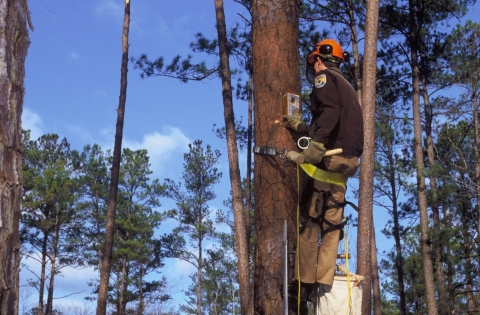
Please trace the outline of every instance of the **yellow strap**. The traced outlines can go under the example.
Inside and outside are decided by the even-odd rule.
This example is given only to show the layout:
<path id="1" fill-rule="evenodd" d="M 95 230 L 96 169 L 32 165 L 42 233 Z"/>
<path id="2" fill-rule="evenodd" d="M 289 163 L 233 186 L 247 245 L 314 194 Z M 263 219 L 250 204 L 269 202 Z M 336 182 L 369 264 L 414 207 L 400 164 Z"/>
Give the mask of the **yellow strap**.
<path id="1" fill-rule="evenodd" d="M 308 163 L 304 163 L 299 166 L 304 170 L 305 173 L 316 180 L 344 187 L 346 187 L 348 177 L 341 174 L 329 172 L 320 169 L 313 165 Z"/>

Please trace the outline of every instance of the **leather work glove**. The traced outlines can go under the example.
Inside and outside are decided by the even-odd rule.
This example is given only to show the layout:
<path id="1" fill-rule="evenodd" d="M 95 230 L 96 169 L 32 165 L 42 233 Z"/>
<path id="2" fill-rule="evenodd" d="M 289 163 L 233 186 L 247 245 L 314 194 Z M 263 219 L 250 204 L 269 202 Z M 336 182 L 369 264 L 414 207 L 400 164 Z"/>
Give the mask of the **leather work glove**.
<path id="1" fill-rule="evenodd" d="M 304 155 L 305 154 L 294 151 L 288 151 L 285 156 L 288 160 L 293 162 L 299 165 L 304 163 Z"/>
<path id="2" fill-rule="evenodd" d="M 308 148 L 304 150 L 303 155 L 304 153 L 304 162 L 307 163 L 316 164 L 320 163 L 326 151 L 326 150 L 323 143 L 316 142 L 311 140 Z"/>
<path id="3" fill-rule="evenodd" d="M 293 115 L 285 115 L 283 116 L 283 120 L 288 122 L 284 125 L 287 128 L 293 129 L 293 130 L 297 131 L 297 129 L 298 125 L 302 123 L 302 115 L 299 110 L 296 110 Z"/>

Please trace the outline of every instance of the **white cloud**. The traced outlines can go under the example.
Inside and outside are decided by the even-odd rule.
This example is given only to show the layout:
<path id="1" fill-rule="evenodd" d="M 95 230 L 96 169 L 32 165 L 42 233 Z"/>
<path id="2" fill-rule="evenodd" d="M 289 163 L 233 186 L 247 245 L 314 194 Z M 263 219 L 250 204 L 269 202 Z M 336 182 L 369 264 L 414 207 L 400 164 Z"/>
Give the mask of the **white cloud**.
<path id="1" fill-rule="evenodd" d="M 36 113 L 26 108 L 23 109 L 22 120 L 22 128 L 25 130 L 30 130 L 31 134 L 30 138 L 33 140 L 38 138 L 44 134 L 43 127 L 43 125 L 41 117 Z"/>
<path id="2" fill-rule="evenodd" d="M 114 19 L 118 19 L 122 20 L 123 18 L 124 10 L 123 6 L 123 2 L 121 2 L 113 0 L 102 0 L 100 1 L 99 1 L 94 10 L 95 15 L 98 17 L 113 17 Z"/>
<path id="3" fill-rule="evenodd" d="M 168 126 L 163 128 L 161 133 L 157 131 L 143 136 L 142 142 L 126 140 L 124 142 L 123 147 L 129 148 L 133 150 L 146 149 L 150 157 L 150 162 L 153 170 L 157 175 L 167 169 L 166 163 L 175 162 L 182 158 L 184 152 L 188 151 L 188 144 L 192 142 L 179 128 Z"/>

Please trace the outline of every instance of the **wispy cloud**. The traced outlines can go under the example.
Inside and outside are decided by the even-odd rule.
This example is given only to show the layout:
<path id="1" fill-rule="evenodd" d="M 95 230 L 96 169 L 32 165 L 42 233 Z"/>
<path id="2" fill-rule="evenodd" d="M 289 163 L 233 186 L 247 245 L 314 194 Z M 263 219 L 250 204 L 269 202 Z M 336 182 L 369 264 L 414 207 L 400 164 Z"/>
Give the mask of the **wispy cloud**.
<path id="1" fill-rule="evenodd" d="M 162 129 L 162 133 L 157 131 L 144 135 L 142 141 L 138 141 L 124 140 L 124 147 L 127 147 L 133 150 L 146 149 L 150 157 L 152 169 L 157 175 L 164 172 L 171 164 L 179 159 L 183 160 L 183 153 L 188 152 L 188 144 L 192 142 L 178 127 L 167 126 Z"/>
<path id="2" fill-rule="evenodd" d="M 31 132 L 31 138 L 32 140 L 36 139 L 44 134 L 42 120 L 39 114 L 36 113 L 26 108 L 23 109 L 22 120 L 22 128 L 25 130 L 30 130 Z"/>

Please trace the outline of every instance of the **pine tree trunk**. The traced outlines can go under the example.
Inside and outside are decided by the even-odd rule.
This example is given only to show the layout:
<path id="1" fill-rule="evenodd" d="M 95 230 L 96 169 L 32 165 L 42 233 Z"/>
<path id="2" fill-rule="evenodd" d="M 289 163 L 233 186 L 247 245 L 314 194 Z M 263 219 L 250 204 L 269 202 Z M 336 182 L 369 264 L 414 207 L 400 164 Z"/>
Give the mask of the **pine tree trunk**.
<path id="1" fill-rule="evenodd" d="M 291 134 L 283 127 L 282 120 L 285 110 L 281 103 L 282 96 L 288 93 L 300 94 L 300 79 L 298 42 L 299 12 L 300 1 L 294 0 L 284 1 L 262 0 L 254 0 L 252 7 L 252 49 L 253 75 L 255 84 L 254 103 L 254 132 L 256 145 L 274 147 L 279 150 L 284 148 L 295 149 Z M 254 310 L 258 315 L 281 314 L 283 307 L 282 296 L 280 290 L 282 282 L 282 237 L 284 220 L 288 220 L 288 237 L 291 251 L 295 242 L 297 194 L 297 179 L 295 167 L 292 163 L 285 165 L 276 157 L 261 155 L 256 155 L 254 170 L 255 196 L 255 237 Z"/>
<path id="2" fill-rule="evenodd" d="M 111 175 L 106 222 L 105 242 L 104 253 L 102 259 L 100 273 L 100 279 L 96 315 L 106 315 L 107 300 L 108 294 L 108 285 L 110 276 L 113 245 L 114 228 L 117 202 L 117 198 L 121 157 L 124 119 L 127 89 L 128 55 L 128 40 L 130 20 L 130 0 L 125 0 L 125 8 L 123 29 L 122 42 L 121 80 L 120 87 L 119 106 L 117 112 L 117 118 Z"/>
<path id="3" fill-rule="evenodd" d="M 364 150 L 361 158 L 360 175 L 359 203 L 357 249 L 357 273 L 365 277 L 363 283 L 362 310 L 362 314 L 371 314 L 371 300 L 372 296 L 371 279 L 371 246 L 376 246 L 371 244 L 373 229 L 372 225 L 373 219 L 372 213 L 373 207 L 373 188 L 374 166 L 375 130 L 375 112 L 376 90 L 376 80 L 377 40 L 378 24 L 379 0 L 367 1 L 367 10 L 365 34 L 365 43 L 363 73 L 362 104 L 364 127 Z"/>
<path id="4" fill-rule="evenodd" d="M 475 155 L 476 159 L 475 164 L 475 179 L 476 203 L 478 219 L 477 226 L 477 245 L 480 246 L 480 131 L 478 97 L 476 88 L 475 87 L 472 93 L 473 105 L 474 131 L 475 129 Z"/>
<path id="5" fill-rule="evenodd" d="M 226 24 L 223 4 L 223 0 L 215 0 L 215 5 L 218 37 L 220 56 L 220 73 L 222 81 L 222 93 L 224 108 L 224 114 L 228 155 L 229 165 L 229 170 L 232 198 L 232 204 L 234 215 L 235 232 L 236 248 L 238 260 L 237 262 L 240 292 L 241 315 L 253 314 L 249 305 L 252 296 L 250 288 L 249 261 L 249 256 L 243 202 L 242 183 L 239 166 L 234 114 L 232 95 L 231 76 L 229 65 L 229 54 L 228 50 Z"/>
<path id="6" fill-rule="evenodd" d="M 125 299 L 126 284 L 127 270 L 127 259 L 128 258 L 124 257 L 122 265 L 122 269 L 121 273 L 119 297 L 117 313 L 119 315 L 125 315 L 125 309 L 126 311 L 125 304 L 126 306 Z"/>
<path id="7" fill-rule="evenodd" d="M 197 262 L 198 267 L 197 272 L 197 296 L 196 315 L 202 315 L 201 308 L 202 296 L 201 298 L 202 288 L 202 275 L 203 265 L 202 260 L 203 262 L 202 250 L 203 252 L 202 243 L 202 237 L 200 236 L 198 244 L 198 264 Z"/>
<path id="8" fill-rule="evenodd" d="M 395 267 L 397 274 L 399 303 L 400 305 L 400 315 L 407 315 L 406 311 L 405 288 L 404 284 L 403 261 L 402 248 L 400 236 L 400 226 L 399 221 L 397 191 L 395 177 L 395 172 L 393 156 L 394 153 L 392 149 L 391 145 L 389 145 L 389 167 L 390 165 L 389 174 L 389 179 L 391 190 L 392 202 L 392 206 L 393 220 L 394 228 L 392 232 L 394 237 L 395 243 Z"/>
<path id="9" fill-rule="evenodd" d="M 42 256 L 41 267 L 39 283 L 39 292 L 37 310 L 37 315 L 43 315 L 44 303 L 43 301 L 44 297 L 44 291 L 46 275 L 47 253 L 48 232 L 46 230 L 43 234 L 42 251 Z"/>
<path id="10" fill-rule="evenodd" d="M 437 286 L 438 298 L 438 310 L 440 315 L 447 315 L 446 301 L 445 283 L 442 259 L 442 246 L 440 232 L 441 226 L 437 194 L 437 184 L 435 174 L 430 173 L 429 180 L 431 200 L 430 201 L 430 207 L 432 211 L 433 221 L 433 231 L 434 238 L 433 242 L 435 257 L 434 255 L 435 271 L 435 277 Z M 432 109 L 429 100 L 426 78 L 424 74 L 422 77 L 423 92 L 422 94 L 424 103 L 425 125 L 427 154 L 429 166 L 431 167 L 435 166 L 434 148 L 432 130 Z"/>
<path id="11" fill-rule="evenodd" d="M 0 131 L 0 217 L 0 314 L 18 314 L 18 307 L 20 254 L 19 223 L 21 212 L 22 168 L 21 120 L 25 90 L 24 89 L 24 81 L 25 73 L 24 66 L 29 44 L 29 36 L 27 28 L 27 15 L 29 14 L 26 0 L 0 0 L 0 122 L 1 126 Z"/>
<path id="12" fill-rule="evenodd" d="M 60 218 L 59 214 L 58 205 L 56 207 L 56 218 L 54 235 L 53 244 L 53 251 L 51 259 L 50 257 L 51 262 L 51 266 L 50 281 L 48 291 L 46 309 L 46 315 L 53 315 L 53 298 L 54 288 L 55 272 L 57 259 L 58 249 L 59 234 L 60 224 Z"/>
<path id="13" fill-rule="evenodd" d="M 463 249 L 463 259 L 465 260 L 464 265 L 465 280 L 464 282 L 466 287 L 465 289 L 465 293 L 467 301 L 467 314 L 473 314 L 479 309 L 475 305 L 475 300 L 473 292 L 473 271 L 471 259 L 471 234 L 469 231 L 470 221 L 468 217 L 470 216 L 467 205 L 465 200 L 462 200 L 461 205 L 461 232 L 463 241 L 461 242 Z M 461 198 L 466 198 L 462 196 L 462 191 L 457 191 L 457 195 Z M 462 181 L 465 182 L 466 181 L 464 173 L 462 176 Z"/>
<path id="14" fill-rule="evenodd" d="M 436 303 L 433 275 L 429 235 L 428 234 L 428 219 L 424 163 L 424 159 L 422 143 L 422 132 L 420 102 L 420 93 L 418 55 L 418 45 L 417 30 L 415 26 L 415 9 L 413 4 L 413 0 L 409 0 L 409 8 L 410 20 L 409 27 L 411 55 L 412 81 L 413 105 L 414 133 L 414 145 L 417 179 L 418 206 L 420 215 L 421 240 L 420 240 L 423 263 L 424 283 L 426 292 L 425 293 L 426 302 L 429 315 L 438 315 Z"/>
<path id="15" fill-rule="evenodd" d="M 361 106 L 363 106 L 362 101 L 362 84 L 361 69 L 358 45 L 358 37 L 355 18 L 352 0 L 349 0 L 349 7 L 348 12 L 350 20 L 349 22 L 350 32 L 350 36 L 352 48 L 354 62 L 353 67 L 354 65 L 354 78 L 356 85 L 356 89 L 357 97 Z"/>
<path id="16" fill-rule="evenodd" d="M 140 265 L 140 270 L 139 289 L 139 299 L 138 310 L 137 315 L 143 315 L 144 309 L 143 291 L 143 287 L 144 269 L 143 264 Z"/>

